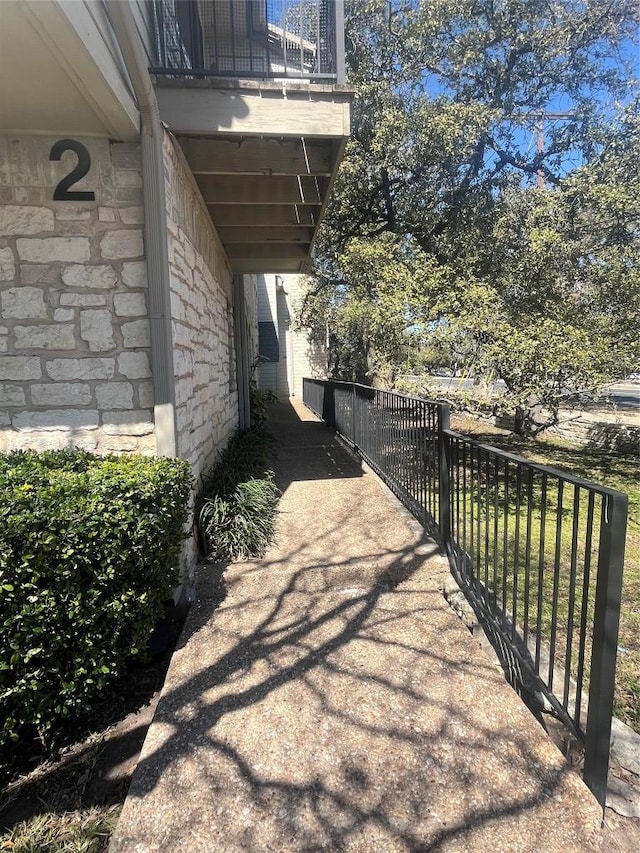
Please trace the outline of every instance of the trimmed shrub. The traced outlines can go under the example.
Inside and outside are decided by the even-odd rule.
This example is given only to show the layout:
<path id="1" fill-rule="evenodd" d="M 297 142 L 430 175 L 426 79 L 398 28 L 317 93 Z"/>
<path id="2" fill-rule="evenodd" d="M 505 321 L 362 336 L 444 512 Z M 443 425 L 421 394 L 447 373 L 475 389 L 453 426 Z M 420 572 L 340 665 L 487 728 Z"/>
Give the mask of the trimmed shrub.
<path id="1" fill-rule="evenodd" d="M 279 494 L 270 466 L 275 452 L 275 440 L 269 432 L 261 427 L 236 433 L 220 456 L 219 461 L 204 479 L 203 489 L 196 515 L 201 540 L 207 557 L 216 560 L 262 556 L 274 538 L 276 513 Z"/>
<path id="2" fill-rule="evenodd" d="M 149 636 L 176 581 L 180 543 L 184 539 L 192 481 L 189 464 L 183 460 L 152 458 L 131 455 L 99 457 L 80 450 L 42 452 L 29 451 L 0 455 L 0 743 L 18 739 L 24 728 L 35 729 L 45 744 L 65 720 L 82 716 L 96 706 L 107 684 L 121 673 L 128 660 L 144 654 Z"/>

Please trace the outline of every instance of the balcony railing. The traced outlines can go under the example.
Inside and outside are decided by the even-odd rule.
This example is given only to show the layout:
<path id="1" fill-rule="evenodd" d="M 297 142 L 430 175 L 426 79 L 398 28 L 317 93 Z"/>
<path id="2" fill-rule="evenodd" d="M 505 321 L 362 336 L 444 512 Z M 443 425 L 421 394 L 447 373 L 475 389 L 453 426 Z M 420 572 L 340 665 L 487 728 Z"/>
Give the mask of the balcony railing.
<path id="1" fill-rule="evenodd" d="M 627 495 L 513 455 L 449 430 L 449 406 L 351 383 L 303 379 L 303 401 L 352 445 L 420 521 L 438 538 L 449 559 L 451 570 L 473 607 L 512 684 L 565 723 L 585 747 L 584 779 L 604 807 L 606 792 L 627 513 Z"/>
<path id="2" fill-rule="evenodd" d="M 149 72 L 163 76 L 204 78 L 212 77 L 272 79 L 287 78 L 344 83 L 344 19 L 343 0 L 149 0 L 150 16 L 154 33 L 155 57 Z"/>

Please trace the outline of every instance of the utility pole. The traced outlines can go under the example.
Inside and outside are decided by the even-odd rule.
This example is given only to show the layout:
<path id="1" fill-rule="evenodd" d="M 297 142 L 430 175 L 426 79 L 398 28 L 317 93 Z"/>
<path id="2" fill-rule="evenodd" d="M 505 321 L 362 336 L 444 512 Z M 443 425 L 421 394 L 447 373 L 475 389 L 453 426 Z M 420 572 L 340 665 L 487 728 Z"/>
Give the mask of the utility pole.
<path id="1" fill-rule="evenodd" d="M 552 112 L 542 111 L 538 112 L 529 113 L 528 117 L 536 119 L 535 127 L 536 139 L 536 149 L 538 155 L 542 155 L 544 151 L 544 126 L 545 120 L 568 119 L 575 117 L 573 112 Z M 536 187 L 543 190 L 545 186 L 545 179 L 543 169 L 538 168 L 536 178 Z"/>

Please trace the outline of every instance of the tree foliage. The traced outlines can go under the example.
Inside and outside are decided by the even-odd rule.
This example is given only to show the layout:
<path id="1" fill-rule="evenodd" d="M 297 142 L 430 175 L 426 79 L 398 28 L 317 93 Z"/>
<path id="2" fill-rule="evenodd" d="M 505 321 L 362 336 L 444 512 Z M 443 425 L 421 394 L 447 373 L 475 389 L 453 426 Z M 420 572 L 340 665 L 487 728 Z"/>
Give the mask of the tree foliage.
<path id="1" fill-rule="evenodd" d="M 423 3 L 358 0 L 348 5 L 347 38 L 350 82 L 356 88 L 352 134 L 317 248 L 317 277 L 302 314 L 302 322 L 331 338 L 335 370 L 342 375 L 390 377 L 405 363 L 412 344 L 446 345 L 476 371 L 498 373 L 508 384 L 513 402 L 522 407 L 534 399 L 554 413 L 563 393 L 593 386 L 638 365 L 638 111 L 626 57 L 637 27 L 636 3 L 593 0 L 431 0 Z"/>

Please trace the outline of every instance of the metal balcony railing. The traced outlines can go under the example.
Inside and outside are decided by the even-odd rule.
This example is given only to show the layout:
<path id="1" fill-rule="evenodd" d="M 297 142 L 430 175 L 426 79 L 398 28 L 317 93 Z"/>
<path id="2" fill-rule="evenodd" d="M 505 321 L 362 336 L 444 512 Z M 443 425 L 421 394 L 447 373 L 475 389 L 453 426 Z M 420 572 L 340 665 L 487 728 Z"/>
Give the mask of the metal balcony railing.
<path id="1" fill-rule="evenodd" d="M 343 0 L 149 0 L 149 13 L 154 35 L 155 54 L 150 72 L 160 76 L 205 78 L 212 77 L 272 79 L 287 78 L 344 83 L 344 13 Z"/>
<path id="2" fill-rule="evenodd" d="M 465 593 L 514 687 L 561 720 L 585 746 L 584 780 L 604 807 L 606 793 L 628 501 L 624 494 L 478 442 L 449 429 L 449 405 L 351 383 L 303 379 L 303 402 L 354 447 L 407 507 L 440 542 L 449 559 L 451 571 Z"/>

